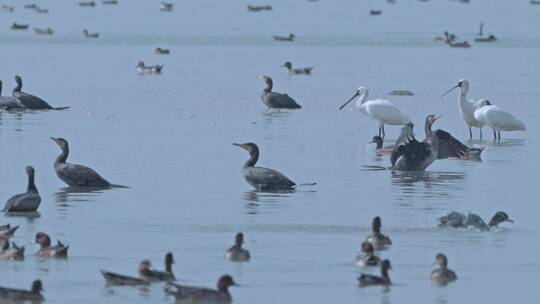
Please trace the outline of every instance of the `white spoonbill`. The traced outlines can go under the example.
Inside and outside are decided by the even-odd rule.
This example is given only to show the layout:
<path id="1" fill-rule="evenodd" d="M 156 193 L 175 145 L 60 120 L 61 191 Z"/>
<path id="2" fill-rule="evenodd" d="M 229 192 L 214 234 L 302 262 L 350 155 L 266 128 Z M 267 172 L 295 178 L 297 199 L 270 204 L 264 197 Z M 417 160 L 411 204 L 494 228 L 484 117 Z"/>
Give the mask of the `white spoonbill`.
<path id="1" fill-rule="evenodd" d="M 356 108 L 363 113 L 379 122 L 379 136 L 385 137 L 384 124 L 393 125 L 404 125 L 411 122 L 410 118 L 402 112 L 393 104 L 387 100 L 381 99 L 367 100 L 369 92 L 365 87 L 359 87 L 354 95 L 344 104 L 338 109 L 341 110 L 357 97 L 361 96 L 356 102 Z"/>
<path id="2" fill-rule="evenodd" d="M 509 112 L 497 106 L 492 105 L 489 101 L 485 99 L 481 99 L 478 103 L 475 110 L 474 114 L 475 118 L 483 124 L 488 126 L 488 127 L 492 128 L 494 136 L 494 140 L 501 138 L 500 133 L 502 131 L 509 131 L 526 130 L 526 128 L 522 121 L 516 118 Z"/>
<path id="3" fill-rule="evenodd" d="M 465 99 L 469 89 L 469 82 L 464 79 L 458 81 L 458 84 L 450 89 L 444 93 L 441 97 L 443 97 L 456 88 L 460 88 L 460 94 L 458 100 L 458 104 L 459 110 L 465 122 L 469 128 L 470 137 L 472 140 L 472 127 L 476 127 L 480 129 L 480 138 L 482 138 L 482 130 L 483 124 L 476 119 L 474 115 L 477 103 Z"/>

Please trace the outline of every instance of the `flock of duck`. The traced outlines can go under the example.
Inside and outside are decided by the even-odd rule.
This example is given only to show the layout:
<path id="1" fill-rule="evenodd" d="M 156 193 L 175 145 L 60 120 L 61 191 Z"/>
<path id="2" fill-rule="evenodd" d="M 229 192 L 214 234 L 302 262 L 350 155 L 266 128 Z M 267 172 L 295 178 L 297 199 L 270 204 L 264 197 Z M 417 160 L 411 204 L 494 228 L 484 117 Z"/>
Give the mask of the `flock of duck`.
<path id="1" fill-rule="evenodd" d="M 431 114 L 427 116 L 424 123 L 425 139 L 419 142 L 413 131 L 414 125 L 409 117 L 390 101 L 382 99 L 368 100 L 369 92 L 367 88 L 360 86 L 349 100 L 338 108 L 343 109 L 354 100 L 357 110 L 378 122 L 378 134 L 370 141 L 376 145 L 376 154 L 390 156 L 390 170 L 423 171 L 438 159 L 478 160 L 484 148 L 468 147 L 445 130 L 432 130 L 433 124 L 442 116 Z M 166 282 L 165 292 L 181 301 L 221 303 L 230 303 L 232 299 L 228 288 L 237 285 L 230 275 L 224 275 L 219 278 L 215 289 L 201 288 L 177 284 L 173 271 L 174 257 L 169 251 L 165 256 L 165 267 L 163 271 L 153 269 L 150 260 L 142 260 L 138 267 L 138 277 L 101 270 L 107 285 L 127 285 L 132 286 L 147 285 L 158 282 Z M 502 131 L 526 130 L 525 125 L 510 112 L 494 105 L 485 98 L 474 102 L 466 100 L 469 87 L 468 80 L 459 80 L 456 85 L 443 94 L 444 96 L 459 88 L 458 108 L 472 138 L 472 127 L 479 128 L 481 139 L 484 125 L 492 129 L 494 140 L 500 140 Z M 372 222 L 372 231 L 361 244 L 361 254 L 356 259 L 356 265 L 363 267 L 380 267 L 381 276 L 362 273 L 357 279 L 360 286 L 382 285 L 387 286 L 392 285 L 389 274 L 392 265 L 388 259 L 382 259 L 375 253 L 392 248 L 391 238 L 381 232 L 381 218 L 377 215 Z M 70 150 L 67 139 L 50 137 L 62 151 L 53 164 L 57 177 L 70 187 L 87 189 L 105 189 L 124 186 L 113 184 L 89 167 L 67 162 Z M 258 191 L 293 191 L 298 185 L 281 172 L 268 168 L 256 166 L 261 151 L 255 143 L 232 144 L 248 151 L 249 159 L 242 165 L 242 174 L 248 184 Z M 41 98 L 22 91 L 22 77 L 16 76 L 12 96 L 1 96 L 3 84 L 0 80 L 0 111 L 51 110 L 66 110 L 70 107 L 54 107 Z M 21 214 L 37 212 L 41 202 L 41 197 L 35 182 L 35 169 L 28 165 L 25 169 L 27 177 L 26 192 L 14 195 L 7 200 L 2 211 L 9 214 Z M 472 228 L 484 231 L 489 230 L 504 222 L 513 222 L 505 212 L 498 211 L 487 224 L 475 213 L 464 214 L 453 211 L 439 219 L 439 226 L 447 228 Z M 268 109 L 302 109 L 301 105 L 288 95 L 273 91 L 274 85 L 271 76 L 261 76 L 265 86 L 262 91 L 261 100 Z M 24 260 L 25 247 L 19 246 L 11 240 L 19 227 L 8 224 L 0 226 L 0 259 Z M 35 241 L 40 247 L 34 255 L 45 258 L 67 258 L 69 247 L 60 241 L 53 245 L 50 236 L 43 232 L 35 234 Z M 29 290 L 16 289 L 0 287 L 0 300 L 23 301 L 40 301 L 44 299 L 41 293 L 44 284 L 36 279 Z M 445 254 L 439 253 L 434 257 L 438 268 L 431 273 L 431 280 L 442 286 L 458 279 L 456 273 L 448 268 L 448 260 Z M 234 245 L 225 251 L 225 259 L 236 262 L 246 262 L 252 259 L 251 253 L 243 247 L 245 234 L 238 232 L 235 237 Z M 402 126 L 399 137 L 393 145 L 384 146 L 385 125 Z M 136 66 L 140 74 L 160 74 L 163 65 L 147 66 L 142 61 Z M 314 67 L 293 68 L 291 61 L 283 65 L 291 75 L 310 75 Z M 250 6 L 249 11 L 272 10 L 271 6 Z M 294 41 L 294 33 L 284 37 L 274 36 L 277 41 Z M 444 42 L 454 44 L 455 36 L 445 32 Z M 161 11 L 172 11 L 173 4 L 162 2 Z M 47 10 L 36 6 L 26 7 L 44 14 Z M 169 54 L 169 49 L 156 48 L 156 54 Z M 99 34 L 93 34 L 84 29 L 85 37 L 97 38 Z M 79 2 L 79 6 L 96 6 L 95 2 Z M 396 91 L 394 95 L 413 95 L 408 91 Z M 115 0 L 101 2 L 105 4 L 116 4 Z M 25 27 L 14 23 L 14 28 L 21 29 Z M 497 40 L 491 35 L 487 39 L 491 41 Z"/>

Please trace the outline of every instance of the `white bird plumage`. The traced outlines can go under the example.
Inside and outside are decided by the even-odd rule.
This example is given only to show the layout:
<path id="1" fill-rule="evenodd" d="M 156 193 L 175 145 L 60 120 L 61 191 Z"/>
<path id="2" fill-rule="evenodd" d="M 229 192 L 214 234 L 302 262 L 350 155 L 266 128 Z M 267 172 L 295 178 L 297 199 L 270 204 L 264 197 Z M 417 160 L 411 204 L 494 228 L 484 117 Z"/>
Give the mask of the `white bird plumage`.
<path id="1" fill-rule="evenodd" d="M 356 102 L 356 108 L 363 113 L 375 120 L 379 121 L 379 136 L 385 137 L 384 125 L 403 125 L 411 122 L 411 119 L 396 106 L 387 100 L 381 99 L 367 100 L 370 91 L 363 87 L 359 87 L 354 95 L 344 104 L 339 109 L 341 110 L 348 104 L 359 96 L 358 100 Z"/>
<path id="2" fill-rule="evenodd" d="M 525 132 L 526 128 L 522 121 L 516 118 L 509 112 L 497 106 L 492 105 L 489 101 L 485 99 L 481 99 L 476 105 L 476 109 L 474 113 L 475 118 L 479 121 L 492 129 L 494 135 L 494 139 L 500 139 L 500 131 L 516 131 L 521 130 Z"/>
<path id="3" fill-rule="evenodd" d="M 474 115 L 475 110 L 478 103 L 472 101 L 468 101 L 466 97 L 469 89 L 469 82 L 464 79 L 459 80 L 457 85 L 445 92 L 442 96 L 444 96 L 455 89 L 460 87 L 460 93 L 458 99 L 458 105 L 459 111 L 463 119 L 469 128 L 470 138 L 472 138 L 472 127 L 476 127 L 480 129 L 480 138 L 482 138 L 482 129 L 484 124 L 476 119 Z"/>

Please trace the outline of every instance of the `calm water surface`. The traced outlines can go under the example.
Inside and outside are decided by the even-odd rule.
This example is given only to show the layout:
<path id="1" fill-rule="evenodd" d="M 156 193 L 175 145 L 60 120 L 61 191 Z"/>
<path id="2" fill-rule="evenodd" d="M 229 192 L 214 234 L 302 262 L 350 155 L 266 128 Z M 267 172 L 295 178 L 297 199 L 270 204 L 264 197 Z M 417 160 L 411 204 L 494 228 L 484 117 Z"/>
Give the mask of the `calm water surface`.
<path id="1" fill-rule="evenodd" d="M 159 284 L 145 290 L 130 288 L 105 288 L 99 269 L 135 275 L 138 262 L 148 257 L 161 270 L 164 252 L 174 251 L 176 276 L 185 284 L 213 286 L 220 275 L 228 272 L 243 286 L 231 290 L 236 303 L 471 303 L 529 302 L 540 295 L 537 286 L 540 250 L 538 216 L 538 137 L 540 42 L 540 8 L 523 1 L 474 1 L 467 5 L 449 1 L 422 2 L 399 0 L 393 5 L 380 1 L 267 1 L 275 7 L 270 13 L 246 13 L 247 1 L 177 1 L 174 13 L 160 13 L 158 1 L 122 1 L 115 7 L 78 8 L 75 1 L 37 1 L 52 12 L 41 16 L 24 9 L 14 0 L 16 12 L 0 14 L 0 77 L 4 82 L 4 95 L 10 94 L 15 73 L 23 77 L 25 91 L 39 95 L 55 106 L 72 106 L 68 111 L 16 114 L 0 113 L 0 201 L 26 189 L 25 165 L 36 167 L 36 182 L 43 198 L 39 218 L 0 217 L 0 222 L 21 225 L 13 241 L 28 248 L 25 262 L 0 262 L 0 286 L 28 287 L 34 278 L 42 278 L 49 303 L 170 303 Z M 383 170 L 371 170 L 369 166 L 389 166 L 388 157 L 377 157 L 368 142 L 377 130 L 377 123 L 353 110 L 337 111 L 360 84 L 369 88 L 372 98 L 390 98 L 414 119 L 420 139 L 426 114 L 444 114 L 436 125 L 466 142 L 469 133 L 457 110 L 457 91 L 442 100 L 439 95 L 461 78 L 471 81 L 470 99 L 485 97 L 513 113 L 527 124 L 528 133 L 504 133 L 501 143 L 492 144 L 489 129 L 486 140 L 466 143 L 487 147 L 482 162 L 437 161 L 423 174 L 401 174 Z M 380 255 L 392 260 L 394 285 L 388 292 L 379 288 L 357 288 L 355 279 L 361 271 L 352 264 L 374 215 L 380 215 L 395 244 Z M 280 170 L 299 183 L 316 181 L 319 185 L 288 194 L 254 193 L 241 177 L 240 168 L 248 154 L 231 143 L 255 141 L 261 150 L 260 164 Z M 69 193 L 51 168 L 59 150 L 51 136 L 68 138 L 71 148 L 70 161 L 91 166 L 112 182 L 132 187 L 89 193 Z M 516 221 L 492 232 L 448 231 L 436 228 L 436 218 L 452 210 L 476 212 L 489 219 L 497 210 L 505 210 Z M 258 78 L 262 73 L 273 77 L 276 91 L 288 93 L 304 106 L 300 111 L 267 113 L 259 97 L 263 84 Z M 71 245 L 68 261 L 42 260 L 30 255 L 38 249 L 31 241 L 38 230 Z M 487 33 L 496 34 L 500 42 L 453 50 L 432 40 L 446 29 L 471 42 L 482 19 Z M 445 252 L 460 280 L 446 288 L 437 288 L 428 280 L 436 252 Z M 223 254 L 241 230 L 254 257 L 250 263 L 236 264 L 224 261 Z M 54 37 L 39 37 L 30 32 L 12 32 L 8 28 L 14 22 L 54 28 Z M 164 74 L 158 77 L 138 76 L 134 66 L 141 59 L 150 64 L 165 63 Z M 291 77 L 280 67 L 287 59 L 300 66 L 315 65 L 312 77 Z M 273 42 L 271 35 L 294 33 L 299 37 L 294 44 Z M 83 40 L 80 33 L 83 28 L 103 34 L 97 41 Z M 387 96 L 395 88 L 415 91 L 414 97 Z M 155 46 L 171 47 L 170 56 L 153 55 Z M 399 127 L 386 127 L 388 140 L 396 139 Z M 383 9 L 382 16 L 368 17 L 368 9 Z"/>

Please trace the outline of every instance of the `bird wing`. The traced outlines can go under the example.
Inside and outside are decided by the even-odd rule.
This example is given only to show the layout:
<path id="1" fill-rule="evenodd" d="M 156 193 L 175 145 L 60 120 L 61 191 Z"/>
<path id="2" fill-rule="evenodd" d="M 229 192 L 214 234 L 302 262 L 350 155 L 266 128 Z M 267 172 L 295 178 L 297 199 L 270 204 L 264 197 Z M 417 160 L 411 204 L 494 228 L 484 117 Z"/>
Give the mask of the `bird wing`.
<path id="1" fill-rule="evenodd" d="M 62 170 L 62 174 L 69 179 L 77 181 L 78 186 L 85 186 L 99 184 L 109 184 L 109 182 L 99 175 L 97 172 L 90 168 L 82 165 L 74 164 L 70 164 L 66 163 L 64 168 Z"/>
<path id="2" fill-rule="evenodd" d="M 174 281 L 175 279 L 174 275 L 171 273 L 162 271 L 154 270 L 148 270 L 147 276 L 152 280 L 163 281 Z"/>
<path id="3" fill-rule="evenodd" d="M 397 140 L 391 155 L 391 164 L 393 167 L 401 156 L 406 157 L 411 164 L 416 162 L 420 162 L 424 160 L 431 152 L 426 143 L 419 142 L 415 139 L 413 131 L 411 125 L 407 125 L 401 128 L 400 135 Z"/>
<path id="4" fill-rule="evenodd" d="M 173 295 L 178 299 L 188 299 L 192 298 L 195 294 L 202 293 L 210 292 L 214 292 L 216 291 L 210 289 L 197 287 L 187 286 L 169 283 L 171 284 L 168 285 L 174 288 L 174 290 L 170 288 L 166 289 L 168 293 Z"/>
<path id="5" fill-rule="evenodd" d="M 284 94 L 272 92 L 269 97 L 269 102 L 274 105 L 274 106 L 287 108 L 288 107 L 296 107 L 296 106 L 300 107 L 296 101 L 292 98 L 286 94 Z"/>
<path id="6" fill-rule="evenodd" d="M 449 133 L 445 131 L 439 129 L 434 131 L 434 135 L 438 138 L 438 154 L 437 159 L 457 158 L 462 158 L 468 154 L 469 148 L 455 138 Z"/>
<path id="7" fill-rule="evenodd" d="M 455 211 L 453 211 L 448 214 L 439 218 L 439 227 L 449 227 L 447 226 L 454 228 L 465 227 L 466 225 L 466 221 L 467 217 L 463 214 Z"/>
<path id="8" fill-rule="evenodd" d="M 267 185 L 269 186 L 276 185 L 281 188 L 291 188 L 296 185 L 296 184 L 283 174 L 278 171 L 269 168 L 259 167 L 253 167 L 256 169 L 251 172 L 249 178 L 255 183 L 261 185 Z"/>
<path id="9" fill-rule="evenodd" d="M 394 125 L 400 125 L 405 124 L 411 121 L 409 117 L 403 113 L 393 104 L 387 100 L 381 99 L 377 99 L 366 102 L 367 113 L 373 118 L 384 121 L 385 124 Z"/>
<path id="10" fill-rule="evenodd" d="M 141 279 L 118 274 L 102 270 L 101 271 L 101 272 L 108 284 L 117 285 L 147 285 L 150 283 L 149 282 Z"/>
<path id="11" fill-rule="evenodd" d="M 496 106 L 491 106 L 486 109 L 485 115 L 490 124 L 505 131 L 522 130 L 526 129 L 523 123 L 512 115 L 512 114 L 505 110 Z"/>
<path id="12" fill-rule="evenodd" d="M 41 202 L 41 198 L 39 194 L 33 193 L 24 193 L 18 194 L 12 197 L 7 201 L 3 211 L 14 211 L 12 212 L 21 211 L 35 211 L 39 206 Z"/>

